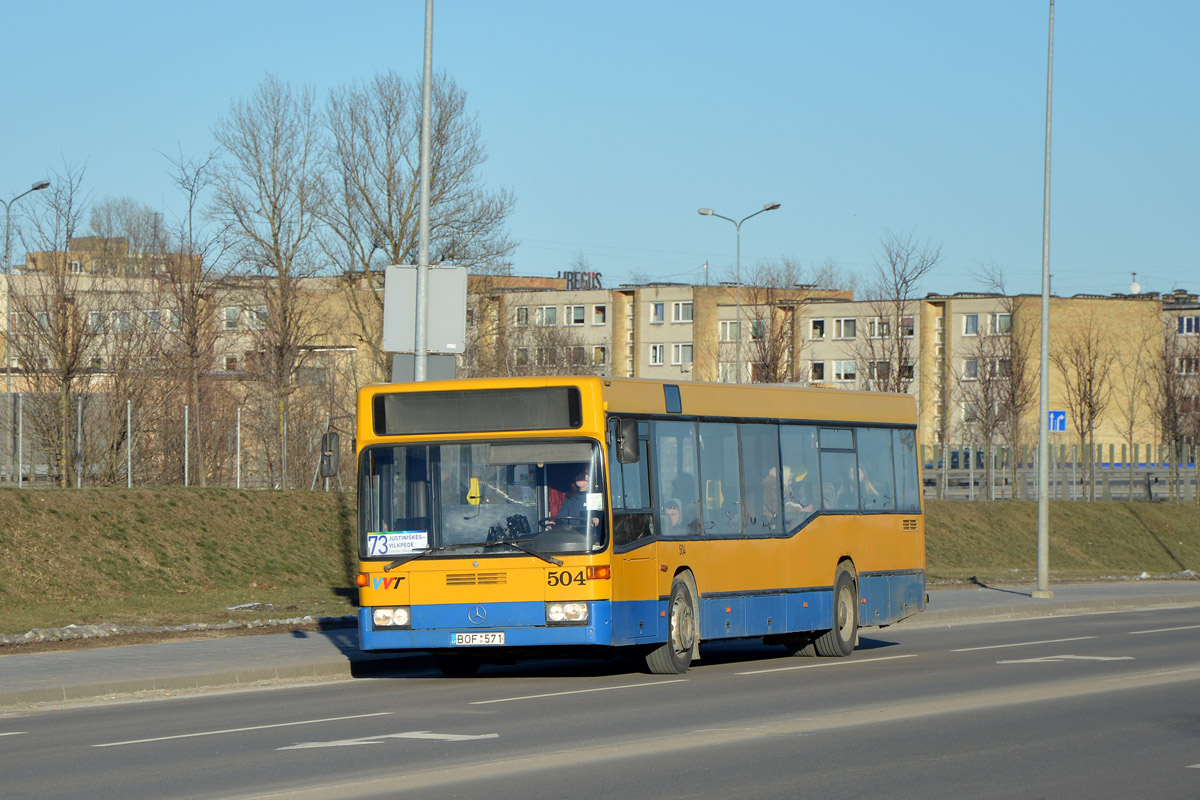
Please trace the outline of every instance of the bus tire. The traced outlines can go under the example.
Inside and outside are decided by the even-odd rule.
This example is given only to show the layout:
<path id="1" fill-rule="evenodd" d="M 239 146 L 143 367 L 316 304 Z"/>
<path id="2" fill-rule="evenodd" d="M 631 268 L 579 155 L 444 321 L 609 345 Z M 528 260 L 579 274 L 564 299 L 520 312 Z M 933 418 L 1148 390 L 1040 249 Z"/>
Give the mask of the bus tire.
<path id="1" fill-rule="evenodd" d="M 668 622 L 667 641 L 651 650 L 646 657 L 646 666 L 652 674 L 681 674 L 686 672 L 690 665 L 697 638 L 695 601 L 691 590 L 687 582 L 677 577 L 673 583 L 668 605 Z"/>
<path id="2" fill-rule="evenodd" d="M 456 653 L 436 653 L 435 658 L 438 667 L 444 676 L 452 678 L 466 678 L 473 677 L 481 667 L 481 660 L 475 657 Z"/>
<path id="3" fill-rule="evenodd" d="M 794 634 L 783 638 L 782 643 L 786 649 L 787 655 L 793 657 L 812 657 L 817 655 L 814 636 L 810 634 Z"/>
<path id="4" fill-rule="evenodd" d="M 821 633 L 815 640 L 816 654 L 827 657 L 847 657 L 853 652 L 857 639 L 858 598 L 855 580 L 849 570 L 840 567 L 836 574 L 833 596 L 833 627 Z"/>

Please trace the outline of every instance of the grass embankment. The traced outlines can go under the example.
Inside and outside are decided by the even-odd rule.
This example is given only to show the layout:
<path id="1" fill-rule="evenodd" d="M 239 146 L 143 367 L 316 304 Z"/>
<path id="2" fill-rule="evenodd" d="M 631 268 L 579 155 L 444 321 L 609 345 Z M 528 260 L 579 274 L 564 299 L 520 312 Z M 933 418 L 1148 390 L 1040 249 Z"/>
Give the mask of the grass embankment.
<path id="1" fill-rule="evenodd" d="M 311 616 L 340 616 L 354 613 L 354 495 L 316 493 L 165 488 L 136 490 L 0 490 L 0 633 L 17 634 L 36 628 L 105 622 L 130 625 L 161 625 Z M 1192 505 L 1104 503 L 1055 503 L 1051 511 L 1051 574 L 1055 582 L 1112 576 L 1163 575 L 1200 568 L 1200 508 Z M 927 504 L 928 572 L 932 586 L 975 578 L 988 583 L 1032 581 L 1036 574 L 1036 504 L 1031 502 L 947 502 Z M 250 602 L 264 605 L 244 610 L 228 610 Z"/>

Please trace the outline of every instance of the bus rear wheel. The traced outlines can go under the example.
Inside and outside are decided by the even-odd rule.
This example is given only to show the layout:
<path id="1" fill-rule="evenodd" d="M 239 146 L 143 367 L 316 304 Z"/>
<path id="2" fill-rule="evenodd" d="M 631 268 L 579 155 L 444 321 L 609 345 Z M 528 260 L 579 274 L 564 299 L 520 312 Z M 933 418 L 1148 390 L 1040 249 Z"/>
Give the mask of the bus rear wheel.
<path id="1" fill-rule="evenodd" d="M 697 637 L 695 605 L 691 590 L 687 582 L 678 578 L 673 583 L 668 606 L 668 636 L 666 642 L 652 650 L 646 657 L 646 665 L 652 674 L 683 674 L 690 665 Z"/>
<path id="2" fill-rule="evenodd" d="M 839 567 L 835 579 L 833 601 L 833 627 L 819 635 L 815 641 L 815 647 L 818 654 L 827 657 L 847 657 L 853 652 L 857 639 L 858 598 L 854 578 L 848 570 Z"/>

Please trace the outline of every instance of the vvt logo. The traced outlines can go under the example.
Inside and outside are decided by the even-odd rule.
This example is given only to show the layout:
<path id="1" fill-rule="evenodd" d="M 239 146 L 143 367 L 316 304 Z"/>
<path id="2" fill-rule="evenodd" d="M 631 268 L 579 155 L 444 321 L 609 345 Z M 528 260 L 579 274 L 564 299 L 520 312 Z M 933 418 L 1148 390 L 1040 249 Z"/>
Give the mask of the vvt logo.
<path id="1" fill-rule="evenodd" d="M 373 580 L 372 588 L 376 590 L 384 589 L 385 590 L 399 587 L 399 583 L 404 577 L 375 577 Z"/>

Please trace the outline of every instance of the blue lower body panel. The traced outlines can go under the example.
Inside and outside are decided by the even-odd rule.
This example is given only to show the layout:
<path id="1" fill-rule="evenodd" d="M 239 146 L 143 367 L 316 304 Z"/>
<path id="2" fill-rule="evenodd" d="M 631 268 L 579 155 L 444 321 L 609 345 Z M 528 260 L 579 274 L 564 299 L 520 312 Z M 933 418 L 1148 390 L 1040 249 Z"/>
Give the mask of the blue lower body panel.
<path id="1" fill-rule="evenodd" d="M 544 602 L 507 603 L 412 606 L 412 625 L 411 629 L 373 628 L 370 608 L 359 608 L 360 647 L 364 650 L 435 650 L 455 648 L 454 633 L 503 633 L 505 637 L 504 648 L 525 647 L 612 645 L 611 603 L 605 602 L 589 603 L 589 623 L 585 625 L 546 625 Z M 471 623 L 470 616 L 472 609 L 483 607 L 486 617 L 480 624 Z"/>

